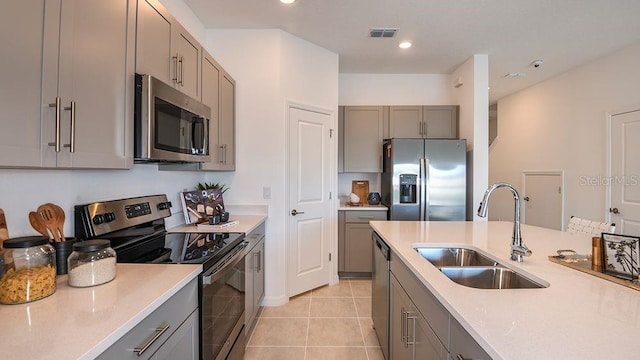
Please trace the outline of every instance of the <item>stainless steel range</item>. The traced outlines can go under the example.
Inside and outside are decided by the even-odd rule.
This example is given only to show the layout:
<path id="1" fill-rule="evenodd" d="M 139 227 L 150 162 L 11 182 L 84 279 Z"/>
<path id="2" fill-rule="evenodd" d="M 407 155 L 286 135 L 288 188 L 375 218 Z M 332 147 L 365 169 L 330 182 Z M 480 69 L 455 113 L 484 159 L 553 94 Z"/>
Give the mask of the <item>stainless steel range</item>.
<path id="1" fill-rule="evenodd" d="M 245 290 L 244 286 L 245 248 L 244 233 L 167 233 L 164 218 L 171 216 L 171 203 L 167 201 L 166 195 L 151 195 L 75 206 L 75 235 L 78 240 L 86 240 L 98 238 L 111 240 L 112 248 L 117 252 L 117 261 L 123 263 L 190 263 L 203 265 L 203 273 L 199 276 L 200 334 L 200 358 L 205 360 L 222 359 L 243 359 L 245 343 L 243 328 L 244 324 Z"/>

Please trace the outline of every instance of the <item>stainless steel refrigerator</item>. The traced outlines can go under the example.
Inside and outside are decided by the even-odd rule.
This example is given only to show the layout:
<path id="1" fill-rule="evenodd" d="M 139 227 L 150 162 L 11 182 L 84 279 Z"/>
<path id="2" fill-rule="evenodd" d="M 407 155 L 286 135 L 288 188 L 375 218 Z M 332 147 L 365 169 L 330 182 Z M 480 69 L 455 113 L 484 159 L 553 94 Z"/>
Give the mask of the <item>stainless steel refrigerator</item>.
<path id="1" fill-rule="evenodd" d="M 383 171 L 381 179 L 381 187 L 382 203 L 389 208 L 388 220 L 426 220 L 431 221 L 458 220 L 462 221 L 466 220 L 466 191 L 467 187 L 466 140 L 416 139 L 390 139 L 383 142 Z"/>

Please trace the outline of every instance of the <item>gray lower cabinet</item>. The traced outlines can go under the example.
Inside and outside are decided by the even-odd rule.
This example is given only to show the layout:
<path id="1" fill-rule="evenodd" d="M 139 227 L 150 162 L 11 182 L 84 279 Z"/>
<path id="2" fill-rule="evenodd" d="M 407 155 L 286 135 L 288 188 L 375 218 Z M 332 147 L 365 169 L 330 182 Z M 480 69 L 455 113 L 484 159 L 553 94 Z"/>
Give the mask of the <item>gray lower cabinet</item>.
<path id="1" fill-rule="evenodd" d="M 370 276 L 373 268 L 372 262 L 373 256 L 372 234 L 373 230 L 369 224 L 369 221 L 374 221 L 386 220 L 386 211 L 364 210 L 351 210 L 347 211 L 339 211 L 339 229 L 338 244 L 339 248 L 338 259 L 338 271 L 341 276 Z"/>
<path id="2" fill-rule="evenodd" d="M 406 359 L 440 359 L 459 360 L 463 359 L 484 360 L 491 359 L 482 348 L 425 286 L 421 283 L 407 266 L 392 252 L 391 257 L 391 280 L 390 345 L 391 359 L 395 360 Z"/>
<path id="3" fill-rule="evenodd" d="M 391 359 L 398 360 L 410 360 L 423 359 L 438 360 L 436 359 L 446 360 L 448 356 L 446 349 L 440 342 L 438 338 L 427 322 L 422 316 L 403 288 L 395 277 L 391 275 L 391 284 L 390 288 L 391 294 L 391 341 L 390 345 Z"/>
<path id="4" fill-rule="evenodd" d="M 96 358 L 100 360 L 110 360 L 175 359 L 194 360 L 199 358 L 199 344 L 198 279 L 196 278 L 184 287 L 144 319 L 109 348 Z"/>
<path id="5" fill-rule="evenodd" d="M 265 224 L 263 223 L 245 237 L 249 243 L 245 263 L 245 333 L 247 338 L 249 338 L 255 326 L 257 319 L 265 293 L 264 253 L 265 247 Z"/>
<path id="6" fill-rule="evenodd" d="M 451 318 L 450 337 L 450 346 L 449 350 L 450 354 L 450 360 L 470 359 L 477 360 L 487 360 L 492 359 L 473 338 L 464 329 L 454 318 Z"/>

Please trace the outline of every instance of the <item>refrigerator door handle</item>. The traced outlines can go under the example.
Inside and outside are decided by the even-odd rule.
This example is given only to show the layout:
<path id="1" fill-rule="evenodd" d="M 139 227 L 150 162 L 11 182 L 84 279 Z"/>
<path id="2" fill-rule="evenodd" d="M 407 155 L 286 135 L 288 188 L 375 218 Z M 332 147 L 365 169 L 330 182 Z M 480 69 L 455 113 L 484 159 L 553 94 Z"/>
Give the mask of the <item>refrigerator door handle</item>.
<path id="1" fill-rule="evenodd" d="M 427 202 L 428 198 L 427 193 L 428 171 L 428 167 L 429 163 L 428 159 L 422 158 L 421 157 L 420 162 L 419 199 L 420 207 L 420 221 L 426 221 L 428 218 L 428 204 Z"/>

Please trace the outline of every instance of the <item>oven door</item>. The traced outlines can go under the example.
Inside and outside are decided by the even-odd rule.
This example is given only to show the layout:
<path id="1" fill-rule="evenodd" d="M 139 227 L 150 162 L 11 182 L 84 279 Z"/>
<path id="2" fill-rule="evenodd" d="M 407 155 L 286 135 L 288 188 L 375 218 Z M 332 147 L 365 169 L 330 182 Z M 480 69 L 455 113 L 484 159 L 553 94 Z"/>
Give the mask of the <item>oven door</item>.
<path id="1" fill-rule="evenodd" d="M 238 354 L 238 360 L 243 358 L 245 344 L 244 334 L 245 284 L 245 249 L 248 243 L 242 242 L 224 258 L 215 265 L 201 275 L 201 299 L 200 310 L 201 317 L 200 327 L 201 359 L 208 360 L 228 359 L 228 355 Z"/>

